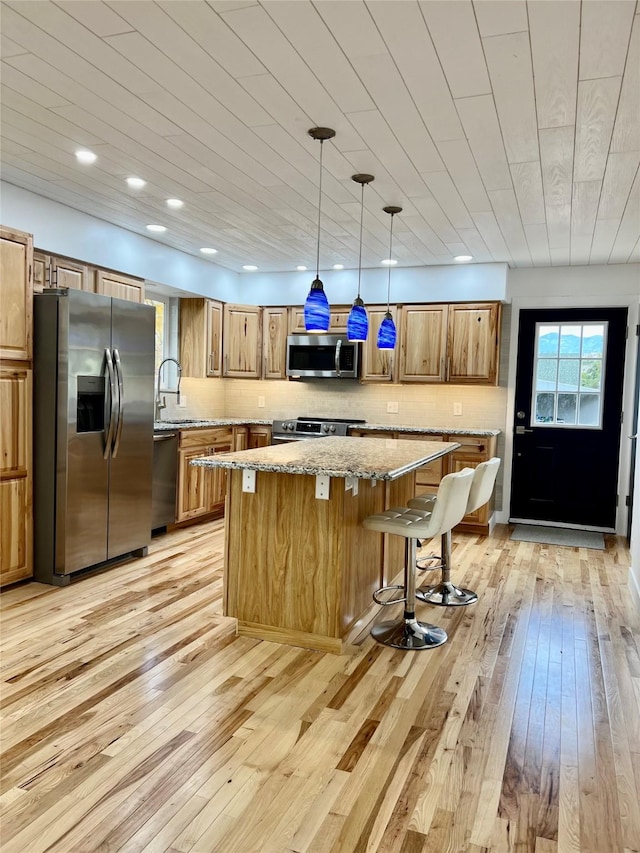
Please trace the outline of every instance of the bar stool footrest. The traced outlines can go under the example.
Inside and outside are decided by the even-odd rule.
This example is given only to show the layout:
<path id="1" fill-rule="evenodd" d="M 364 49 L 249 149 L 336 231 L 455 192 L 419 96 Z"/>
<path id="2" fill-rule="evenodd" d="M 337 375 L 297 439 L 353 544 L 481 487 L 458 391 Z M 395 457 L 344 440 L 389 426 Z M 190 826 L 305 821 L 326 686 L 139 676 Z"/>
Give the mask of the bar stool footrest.
<path id="1" fill-rule="evenodd" d="M 373 593 L 373 599 L 376 604 L 383 606 L 388 606 L 400 603 L 404 603 L 406 600 L 406 595 L 396 598 L 385 600 L 380 599 L 379 596 L 387 591 L 396 590 L 400 590 L 404 592 L 404 585 L 388 585 L 380 588 Z"/>
<path id="2" fill-rule="evenodd" d="M 371 636 L 379 643 L 396 648 L 406 650 L 419 650 L 437 647 L 447 642 L 447 634 L 442 628 L 417 621 L 416 619 L 401 619 L 399 620 L 382 622 L 375 625 L 371 630 Z"/>
<path id="3" fill-rule="evenodd" d="M 463 606 L 475 603 L 478 599 L 478 594 L 471 590 L 458 587 L 449 581 L 435 585 L 418 588 L 416 591 L 416 599 L 422 602 L 442 606 Z"/>

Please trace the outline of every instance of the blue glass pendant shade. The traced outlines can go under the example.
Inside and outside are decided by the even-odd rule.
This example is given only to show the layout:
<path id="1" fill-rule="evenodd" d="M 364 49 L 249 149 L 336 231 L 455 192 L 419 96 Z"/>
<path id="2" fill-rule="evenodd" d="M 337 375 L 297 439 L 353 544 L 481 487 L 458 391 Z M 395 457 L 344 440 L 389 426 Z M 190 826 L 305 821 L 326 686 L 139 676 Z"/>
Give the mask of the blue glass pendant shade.
<path id="1" fill-rule="evenodd" d="M 357 297 L 350 311 L 347 321 L 347 337 L 350 342 L 362 342 L 366 341 L 368 332 L 368 316 L 361 297 Z"/>
<path id="2" fill-rule="evenodd" d="M 377 349 L 394 349 L 396 342 L 396 328 L 391 313 L 387 311 L 378 331 L 377 344 Z"/>
<path id="3" fill-rule="evenodd" d="M 304 305 L 304 316 L 305 328 L 307 332 L 325 332 L 329 330 L 330 316 L 329 304 L 323 289 L 323 283 L 318 277 L 312 283 L 311 288 Z"/>

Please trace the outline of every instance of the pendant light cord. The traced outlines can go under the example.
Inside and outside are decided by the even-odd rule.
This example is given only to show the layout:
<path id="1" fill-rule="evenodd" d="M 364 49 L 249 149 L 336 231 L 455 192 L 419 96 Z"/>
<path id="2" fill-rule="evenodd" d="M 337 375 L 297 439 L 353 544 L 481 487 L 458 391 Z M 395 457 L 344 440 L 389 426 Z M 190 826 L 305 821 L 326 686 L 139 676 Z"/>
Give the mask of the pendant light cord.
<path id="1" fill-rule="evenodd" d="M 390 290 L 391 268 L 391 263 L 389 263 L 388 270 L 388 287 L 387 310 L 388 314 L 390 310 Z M 392 259 L 392 249 L 393 227 L 393 223 L 394 215 L 392 212 L 391 216 L 390 237 L 389 260 L 390 262 Z"/>
<path id="2" fill-rule="evenodd" d="M 316 275 L 316 279 L 319 279 L 319 268 L 320 246 L 321 224 L 321 211 L 322 189 L 323 159 L 323 139 L 320 139 L 320 162 L 319 191 L 318 216 L 317 245 L 317 261 L 316 265 L 317 269 Z"/>
<path id="3" fill-rule="evenodd" d="M 361 280 L 362 258 L 363 223 L 363 208 L 364 190 L 365 184 L 361 183 L 361 216 L 360 225 L 359 248 L 358 275 L 358 284 L 357 297 L 360 298 Z"/>

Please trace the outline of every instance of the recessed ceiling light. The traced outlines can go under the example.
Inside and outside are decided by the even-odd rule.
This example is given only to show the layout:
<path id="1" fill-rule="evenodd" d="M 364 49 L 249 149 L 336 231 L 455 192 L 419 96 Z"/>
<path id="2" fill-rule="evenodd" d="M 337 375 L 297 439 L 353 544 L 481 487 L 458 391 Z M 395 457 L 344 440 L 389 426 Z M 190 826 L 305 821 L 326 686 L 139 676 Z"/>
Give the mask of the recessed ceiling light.
<path id="1" fill-rule="evenodd" d="M 216 254 L 218 250 L 214 248 L 208 247 L 202 247 L 201 249 L 200 247 L 200 252 L 207 255 L 211 255 Z"/>
<path id="2" fill-rule="evenodd" d="M 382 265 L 390 266 L 397 265 L 398 261 L 395 259 L 382 259 L 381 262 Z"/>
<path id="3" fill-rule="evenodd" d="M 340 264 L 334 264 L 332 268 L 336 270 L 340 270 L 344 269 L 344 265 Z"/>
<path id="4" fill-rule="evenodd" d="M 243 270 L 248 271 L 255 271 L 259 268 L 258 267 L 254 265 L 243 265 Z"/>
<path id="5" fill-rule="evenodd" d="M 178 209 L 184 206 L 184 202 L 179 199 L 175 198 L 170 198 L 166 200 L 167 206 L 174 209 Z"/>
<path id="6" fill-rule="evenodd" d="M 467 262 L 473 260 L 473 256 L 469 255 L 459 255 L 454 257 L 455 262 Z"/>
<path id="7" fill-rule="evenodd" d="M 149 230 L 153 232 L 160 233 L 164 232 L 168 229 L 165 226 L 156 224 L 150 224 L 145 227 Z"/>
<path id="8" fill-rule="evenodd" d="M 97 155 L 89 150 L 83 149 L 75 151 L 75 155 L 78 161 L 84 164 L 90 164 L 94 163 L 97 159 Z"/>
<path id="9" fill-rule="evenodd" d="M 298 265 L 296 268 L 297 271 L 306 271 L 307 269 L 307 267 L 303 265 Z"/>
<path id="10" fill-rule="evenodd" d="M 145 186 L 146 181 L 138 177 L 131 176 L 133 177 L 127 177 L 126 181 L 130 188 L 139 189 Z"/>

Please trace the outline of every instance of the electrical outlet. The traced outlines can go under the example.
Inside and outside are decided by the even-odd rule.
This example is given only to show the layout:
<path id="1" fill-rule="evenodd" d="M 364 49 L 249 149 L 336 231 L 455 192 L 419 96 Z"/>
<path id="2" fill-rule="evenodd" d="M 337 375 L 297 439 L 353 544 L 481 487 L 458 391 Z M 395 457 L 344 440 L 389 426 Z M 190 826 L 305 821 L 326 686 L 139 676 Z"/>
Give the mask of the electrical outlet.
<path id="1" fill-rule="evenodd" d="M 182 408 L 186 408 L 187 406 L 187 398 L 185 395 L 181 394 L 178 406 Z"/>
<path id="2" fill-rule="evenodd" d="M 454 402 L 453 405 L 453 415 L 456 416 L 461 416 L 462 414 L 462 403 L 460 402 Z"/>
<path id="3" fill-rule="evenodd" d="M 387 412 L 390 413 L 398 413 L 399 409 L 399 405 L 398 402 L 388 402 L 387 405 Z"/>
<path id="4" fill-rule="evenodd" d="M 265 406 L 265 397 L 263 396 L 258 396 L 258 400 L 257 404 L 259 408 L 264 408 Z"/>

